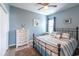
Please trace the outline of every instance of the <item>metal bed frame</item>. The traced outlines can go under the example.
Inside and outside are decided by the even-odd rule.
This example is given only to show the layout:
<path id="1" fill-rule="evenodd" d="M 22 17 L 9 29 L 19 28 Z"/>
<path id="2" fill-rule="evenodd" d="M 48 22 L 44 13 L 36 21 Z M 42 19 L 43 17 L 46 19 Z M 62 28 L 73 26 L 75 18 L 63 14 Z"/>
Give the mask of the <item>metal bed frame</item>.
<path id="1" fill-rule="evenodd" d="M 78 43 L 78 27 L 75 28 L 56 28 L 56 30 L 55 31 L 58 31 L 63 33 L 63 32 L 68 32 L 68 33 L 71 33 L 72 36 L 74 36 L 76 39 L 77 40 L 77 43 Z M 40 40 L 38 40 L 37 42 L 35 38 L 36 38 L 35 34 L 33 34 L 33 48 L 35 48 L 37 50 L 37 48 L 35 47 L 36 43 L 38 43 L 40 46 L 43 47 L 43 45 L 38 42 L 42 42 L 43 44 L 45 44 L 44 48 L 45 48 L 45 55 L 46 55 L 46 49 L 48 49 L 50 51 L 50 56 L 53 55 L 51 54 L 53 52 L 56 53 L 50 49 L 45 46 L 48 45 L 52 47 L 52 45 L 50 45 Z M 57 54 L 58 54 L 58 56 L 60 56 L 60 51 L 61 51 L 61 44 L 58 44 L 56 48 L 58 48 L 58 53 Z M 75 54 L 75 50 L 73 55 Z M 38 51 L 38 52 L 40 52 Z M 78 44 L 77 44 L 78 45 Z M 53 46 L 54 47 L 54 46 Z M 76 50 L 76 49 L 75 49 Z M 42 51 L 41 51 L 42 52 Z M 41 54 L 41 53 L 40 54 Z"/>

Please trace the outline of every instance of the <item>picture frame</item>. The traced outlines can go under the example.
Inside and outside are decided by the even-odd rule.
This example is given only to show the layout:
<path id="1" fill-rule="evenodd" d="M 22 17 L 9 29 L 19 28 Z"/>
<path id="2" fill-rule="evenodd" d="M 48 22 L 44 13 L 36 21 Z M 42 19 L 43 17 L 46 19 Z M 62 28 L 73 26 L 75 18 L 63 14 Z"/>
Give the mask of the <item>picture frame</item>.
<path id="1" fill-rule="evenodd" d="M 70 24 L 72 19 L 70 18 L 68 18 L 64 20 L 64 23 L 69 24 Z"/>
<path id="2" fill-rule="evenodd" d="M 33 19 L 33 25 L 34 27 L 38 27 L 39 23 L 39 20 L 37 19 Z"/>

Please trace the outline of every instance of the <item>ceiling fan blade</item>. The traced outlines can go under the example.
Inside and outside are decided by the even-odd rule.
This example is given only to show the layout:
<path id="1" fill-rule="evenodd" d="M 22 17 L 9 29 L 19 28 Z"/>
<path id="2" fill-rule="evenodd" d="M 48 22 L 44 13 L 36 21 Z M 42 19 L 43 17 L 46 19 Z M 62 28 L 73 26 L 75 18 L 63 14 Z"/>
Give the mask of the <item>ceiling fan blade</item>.
<path id="1" fill-rule="evenodd" d="M 47 7 L 57 7 L 57 5 L 50 5 Z"/>
<path id="2" fill-rule="evenodd" d="M 44 8 L 45 7 L 42 7 L 37 10 L 40 10 Z"/>
<path id="3" fill-rule="evenodd" d="M 45 6 L 49 4 L 50 3 L 36 3 L 44 6 Z"/>

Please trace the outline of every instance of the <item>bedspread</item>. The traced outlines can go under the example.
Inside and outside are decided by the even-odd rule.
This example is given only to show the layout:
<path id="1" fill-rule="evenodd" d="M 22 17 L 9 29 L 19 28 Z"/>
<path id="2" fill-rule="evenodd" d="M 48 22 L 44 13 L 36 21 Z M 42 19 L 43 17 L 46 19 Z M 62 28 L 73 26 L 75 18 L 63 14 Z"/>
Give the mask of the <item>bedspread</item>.
<path id="1" fill-rule="evenodd" d="M 58 46 L 56 45 L 61 44 L 61 50 L 60 50 L 60 54 L 61 56 L 70 56 L 73 55 L 74 52 L 77 46 L 77 42 L 76 42 L 76 39 L 73 38 L 70 38 L 70 39 L 62 39 L 62 40 L 55 38 L 51 37 L 50 35 L 38 36 L 38 37 L 36 37 L 36 39 L 35 39 L 36 43 L 35 44 L 37 44 L 37 46 L 40 46 L 40 44 L 42 45 L 42 49 L 45 50 L 45 47 L 48 48 L 46 51 L 48 54 L 50 54 L 49 48 L 52 52 L 51 55 L 57 56 L 58 55 Z M 45 42 L 46 43 L 46 47 L 45 44 L 43 42 Z M 38 44 L 39 42 L 40 44 Z M 41 40 L 39 41 L 39 40 Z M 38 42 L 38 43 L 37 42 Z"/>

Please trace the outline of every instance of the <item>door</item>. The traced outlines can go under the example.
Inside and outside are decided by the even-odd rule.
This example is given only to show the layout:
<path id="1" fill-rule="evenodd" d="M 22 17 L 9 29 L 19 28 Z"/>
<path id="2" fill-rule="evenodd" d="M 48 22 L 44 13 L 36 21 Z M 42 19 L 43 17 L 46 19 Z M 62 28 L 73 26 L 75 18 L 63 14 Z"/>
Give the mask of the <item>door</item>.
<path id="1" fill-rule="evenodd" d="M 8 47 L 8 16 L 6 12 L 5 12 L 1 6 L 0 7 L 0 55 L 4 55 Z"/>
<path id="2" fill-rule="evenodd" d="M 2 52 L 1 51 L 2 51 L 1 46 L 1 21 L 2 23 L 1 18 L 2 18 L 1 15 L 2 17 L 1 12 L 1 6 L 0 8 L 0 56 Z"/>

